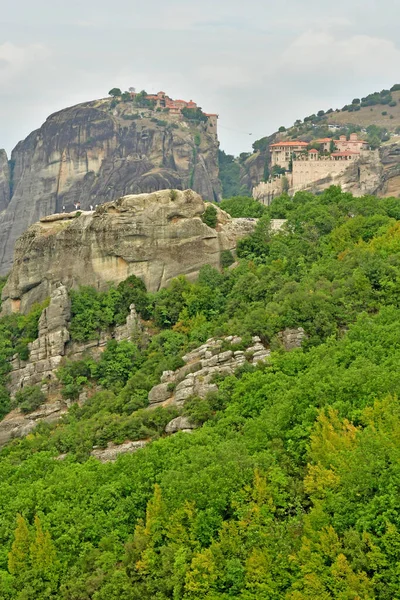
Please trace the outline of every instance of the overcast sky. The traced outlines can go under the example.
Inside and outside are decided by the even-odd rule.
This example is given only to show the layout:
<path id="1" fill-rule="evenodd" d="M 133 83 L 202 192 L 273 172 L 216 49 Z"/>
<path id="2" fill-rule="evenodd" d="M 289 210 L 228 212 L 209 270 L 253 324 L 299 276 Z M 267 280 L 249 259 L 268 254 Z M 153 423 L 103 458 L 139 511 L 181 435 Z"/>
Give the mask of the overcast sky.
<path id="1" fill-rule="evenodd" d="M 200 0 L 120 0 L 116 2 L 109 0 L 15 0 L 2 7 L 0 27 L 0 145 L 9 151 L 21 139 L 40 126 L 50 113 L 79 102 L 105 96 L 111 87 L 146 89 L 149 93 L 163 90 L 175 98 L 194 99 L 205 111 L 219 113 L 221 149 L 234 154 L 250 150 L 253 141 L 320 109 L 340 107 L 355 97 L 388 87 L 400 81 L 400 0 Z"/>

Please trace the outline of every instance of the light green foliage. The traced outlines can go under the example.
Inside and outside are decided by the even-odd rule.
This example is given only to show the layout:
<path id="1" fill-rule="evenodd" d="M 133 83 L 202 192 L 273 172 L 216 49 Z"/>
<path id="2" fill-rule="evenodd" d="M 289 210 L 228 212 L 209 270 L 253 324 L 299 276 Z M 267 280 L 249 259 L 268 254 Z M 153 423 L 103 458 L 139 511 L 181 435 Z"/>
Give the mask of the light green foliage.
<path id="1" fill-rule="evenodd" d="M 400 199 L 355 198 L 334 186 L 318 197 L 308 193 L 280 197 L 264 210 L 253 234 L 238 244 L 239 266 L 221 272 L 207 265 L 201 269 L 197 283 L 178 277 L 169 287 L 151 295 L 134 279 L 101 296 L 84 289 L 73 299 L 75 328 L 85 335 L 125 319 L 133 295 L 155 331 L 146 349 L 129 342 L 110 342 L 100 359 L 65 364 L 58 372 L 66 397 L 74 398 L 84 389 L 89 397 L 83 405 L 74 404 L 58 425 L 41 424 L 34 433 L 5 447 L 0 454 L 0 597 L 6 600 L 59 598 L 63 600 L 231 600 L 375 599 L 390 600 L 398 597 L 398 567 L 400 560 L 399 446 L 400 430 L 400 224 Z M 241 335 L 244 339 L 237 349 L 249 348 L 252 335 L 258 335 L 274 350 L 266 365 L 247 365 L 231 375 L 218 375 L 218 391 L 202 399 L 193 396 L 181 407 L 146 409 L 148 392 L 164 371 L 182 367 L 182 356 L 211 336 Z M 20 336 L 35 333 L 26 320 L 14 315 L 0 321 L 0 366 L 5 377 Z M 93 447 L 139 439 L 153 440 L 142 451 L 120 457 L 115 463 L 103 464 L 89 457 Z M 307 336 L 302 347 L 285 353 L 277 332 L 302 326 Z M 189 434 L 164 435 L 166 423 L 181 413 L 201 427 Z M 288 219 L 281 232 L 270 231 L 270 218 Z M 233 210 L 242 210 L 235 199 L 228 201 Z M 85 331 L 84 313 L 91 325 Z M 53 459 L 67 452 L 65 460 Z"/>

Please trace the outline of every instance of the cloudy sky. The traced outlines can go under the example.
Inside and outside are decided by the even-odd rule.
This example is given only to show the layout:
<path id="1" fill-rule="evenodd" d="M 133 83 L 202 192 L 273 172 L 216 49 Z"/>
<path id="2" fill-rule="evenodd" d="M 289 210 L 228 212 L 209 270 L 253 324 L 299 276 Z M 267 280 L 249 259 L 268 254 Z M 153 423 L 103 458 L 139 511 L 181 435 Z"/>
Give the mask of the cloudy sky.
<path id="1" fill-rule="evenodd" d="M 320 109 L 336 108 L 358 96 L 389 87 L 400 80 L 400 4 L 399 0 L 230 0 L 121 0 L 114 2 L 107 0 L 18 0 L 3 6 L 0 27 L 0 145 L 9 151 L 17 142 L 42 123 L 50 113 L 82 101 L 105 96 L 111 87 L 146 89 L 155 92 L 161 89 L 173 97 L 196 100 L 205 111 L 219 113 L 221 148 L 235 154 L 249 150 L 253 141 Z"/>

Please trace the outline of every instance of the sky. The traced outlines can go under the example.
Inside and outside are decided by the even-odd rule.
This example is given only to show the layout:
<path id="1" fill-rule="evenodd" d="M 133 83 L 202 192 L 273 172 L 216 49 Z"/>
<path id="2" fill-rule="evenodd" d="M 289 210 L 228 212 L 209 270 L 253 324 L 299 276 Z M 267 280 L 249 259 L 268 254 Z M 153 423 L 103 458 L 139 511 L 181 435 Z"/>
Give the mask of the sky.
<path id="1" fill-rule="evenodd" d="M 3 6 L 0 27 L 0 146 L 10 152 L 16 143 L 42 124 L 49 114 L 77 103 L 106 96 L 111 87 L 145 89 L 150 93 L 162 90 L 174 98 L 193 99 L 206 111 L 219 113 L 219 137 L 222 149 L 234 155 L 251 150 L 254 141 L 321 109 L 339 108 L 354 98 L 400 83 L 400 0 L 226 0 L 119 0 L 115 2 L 108 0 L 18 0 Z"/>

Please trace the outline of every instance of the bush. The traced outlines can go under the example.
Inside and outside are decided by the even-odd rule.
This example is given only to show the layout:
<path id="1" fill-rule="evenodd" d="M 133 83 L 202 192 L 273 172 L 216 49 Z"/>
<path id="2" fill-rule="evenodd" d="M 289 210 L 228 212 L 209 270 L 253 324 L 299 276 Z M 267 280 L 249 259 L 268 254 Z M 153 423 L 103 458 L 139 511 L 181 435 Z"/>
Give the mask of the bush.
<path id="1" fill-rule="evenodd" d="M 235 261 L 234 257 L 231 251 L 229 250 L 225 250 L 221 252 L 220 264 L 221 263 L 221 268 L 226 268 L 233 264 Z"/>
<path id="2" fill-rule="evenodd" d="M 25 414 L 33 411 L 45 402 L 45 396 L 41 390 L 39 386 L 27 386 L 16 393 L 15 398 L 15 405 L 19 407 L 21 411 Z"/>
<path id="3" fill-rule="evenodd" d="M 212 228 L 216 228 L 217 224 L 217 212 L 216 208 L 212 205 L 208 205 L 205 211 L 202 216 L 202 221 L 207 225 Z"/>

